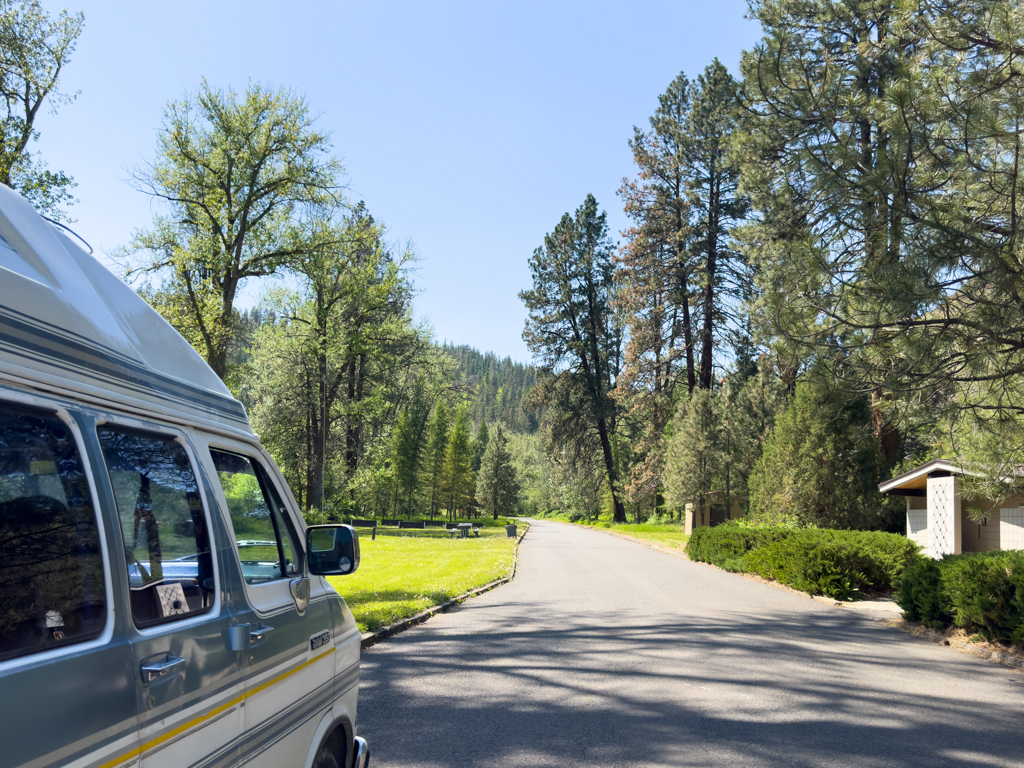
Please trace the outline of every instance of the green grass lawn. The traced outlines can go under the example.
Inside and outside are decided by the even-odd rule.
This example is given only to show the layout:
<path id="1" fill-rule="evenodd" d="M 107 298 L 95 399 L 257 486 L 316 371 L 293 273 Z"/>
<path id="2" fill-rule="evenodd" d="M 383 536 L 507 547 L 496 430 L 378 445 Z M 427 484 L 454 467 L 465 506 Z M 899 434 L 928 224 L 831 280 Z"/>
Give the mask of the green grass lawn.
<path id="1" fill-rule="evenodd" d="M 480 538 L 452 539 L 436 535 L 414 536 L 422 531 L 379 531 L 374 542 L 368 532 L 360 531 L 361 560 L 359 570 L 351 576 L 329 578 L 330 583 L 337 589 L 352 611 L 362 632 L 374 631 L 478 587 L 507 576 L 512 568 L 515 538 L 506 538 L 504 528 L 485 528 Z"/>
<path id="2" fill-rule="evenodd" d="M 654 543 L 667 548 L 683 550 L 689 538 L 685 533 L 683 523 L 638 523 L 616 524 L 611 521 L 611 514 L 603 513 L 598 516 L 596 520 L 589 523 L 582 522 L 574 523 L 599 530 L 603 529 L 619 532 L 635 538 Z M 537 516 L 541 519 L 548 519 L 563 522 L 570 522 L 568 513 L 557 511 L 551 511 Z"/>
<path id="3" fill-rule="evenodd" d="M 667 548 L 676 548 L 683 550 L 689 538 L 685 533 L 682 525 L 658 524 L 616 524 L 605 523 L 596 527 L 622 533 L 635 538 L 656 543 Z"/>

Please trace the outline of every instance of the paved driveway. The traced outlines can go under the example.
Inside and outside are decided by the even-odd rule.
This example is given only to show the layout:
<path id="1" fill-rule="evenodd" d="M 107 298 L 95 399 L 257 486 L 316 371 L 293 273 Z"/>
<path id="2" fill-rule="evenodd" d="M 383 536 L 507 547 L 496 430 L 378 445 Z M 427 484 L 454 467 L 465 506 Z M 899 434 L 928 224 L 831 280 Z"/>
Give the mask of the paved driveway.
<path id="1" fill-rule="evenodd" d="M 524 539 L 514 581 L 368 650 L 364 655 L 358 727 L 369 738 L 377 768 L 426 766 L 1024 766 L 1024 674 L 890 630 L 865 617 L 603 533 L 539 520 Z"/>

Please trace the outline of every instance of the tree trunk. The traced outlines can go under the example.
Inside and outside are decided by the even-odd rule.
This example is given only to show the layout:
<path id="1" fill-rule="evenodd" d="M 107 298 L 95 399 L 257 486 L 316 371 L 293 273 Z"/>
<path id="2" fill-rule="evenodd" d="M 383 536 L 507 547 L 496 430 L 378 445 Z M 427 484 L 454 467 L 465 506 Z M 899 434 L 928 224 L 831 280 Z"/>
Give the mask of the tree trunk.
<path id="1" fill-rule="evenodd" d="M 688 392 L 692 395 L 696 387 L 696 383 L 693 336 L 689 303 L 689 293 L 685 283 L 681 289 L 682 297 L 681 301 L 683 334 L 685 353 Z M 683 280 L 684 284 L 686 279 L 684 276 Z"/>
<path id="2" fill-rule="evenodd" d="M 713 378 L 714 319 L 715 301 L 716 297 L 715 284 L 718 256 L 717 250 L 718 238 L 720 193 L 718 175 L 712 169 L 710 183 L 710 196 L 708 208 L 708 230 L 706 272 L 705 276 L 706 286 L 703 304 L 702 333 L 702 348 L 699 387 L 704 390 L 711 390 Z"/>
<path id="3" fill-rule="evenodd" d="M 623 505 L 619 498 L 615 487 L 616 483 L 616 475 L 612 451 L 605 419 L 601 417 L 598 421 L 598 429 L 609 482 L 610 491 L 613 503 L 613 521 L 617 523 L 626 523 L 627 521 Z"/>
<path id="4" fill-rule="evenodd" d="M 878 401 L 879 397 L 877 391 L 872 393 L 871 414 L 873 431 L 887 464 L 891 464 L 900 458 L 900 431 L 888 421 Z"/>

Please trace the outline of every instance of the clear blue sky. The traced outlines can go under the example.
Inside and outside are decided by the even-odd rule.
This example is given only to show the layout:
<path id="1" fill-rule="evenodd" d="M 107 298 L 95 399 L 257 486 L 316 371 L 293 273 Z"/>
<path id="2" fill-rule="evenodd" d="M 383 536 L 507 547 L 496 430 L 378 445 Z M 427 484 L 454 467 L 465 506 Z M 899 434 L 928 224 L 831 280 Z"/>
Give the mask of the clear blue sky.
<path id="1" fill-rule="evenodd" d="M 759 25 L 744 18 L 746 0 L 654 2 L 278 2 L 178 1 L 169 3 L 72 0 L 68 8 L 85 12 L 86 26 L 62 86 L 81 93 L 76 102 L 38 121 L 43 137 L 39 147 L 52 168 L 62 169 L 78 180 L 75 229 L 103 255 L 151 220 L 150 201 L 124 183 L 125 167 L 152 158 L 163 105 L 207 79 L 214 85 L 243 89 L 249 80 L 292 87 L 306 95 L 346 165 L 351 196 L 363 199 L 396 241 L 412 241 L 421 258 L 415 277 L 417 315 L 433 324 L 435 336 L 528 361 L 521 335 L 525 312 L 516 294 L 531 283 L 526 260 L 564 213 L 576 208 L 590 191 L 607 211 L 615 239 L 627 223 L 615 193 L 623 177 L 634 171 L 627 143 L 634 125 L 646 126 L 660 94 L 681 70 L 694 78 L 716 55 L 735 75 L 740 54 L 759 38 Z M 248 286 L 245 302 L 253 303 L 259 286 Z M 42 0 L 51 14 L 62 6 Z"/>

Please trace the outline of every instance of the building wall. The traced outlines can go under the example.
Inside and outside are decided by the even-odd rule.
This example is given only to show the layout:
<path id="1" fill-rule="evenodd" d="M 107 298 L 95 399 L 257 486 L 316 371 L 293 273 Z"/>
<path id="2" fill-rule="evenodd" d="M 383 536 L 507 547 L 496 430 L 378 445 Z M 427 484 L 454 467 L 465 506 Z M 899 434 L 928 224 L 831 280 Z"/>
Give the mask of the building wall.
<path id="1" fill-rule="evenodd" d="M 923 552 L 927 553 L 929 546 L 928 517 L 927 499 L 920 497 L 907 497 L 907 537 L 920 546 Z"/>
<path id="2" fill-rule="evenodd" d="M 1010 550 L 1019 550 L 1024 549 L 1024 506 L 1015 506 L 1000 509 L 999 536 L 1000 548 Z"/>
<path id="3" fill-rule="evenodd" d="M 933 557 L 940 557 L 946 554 L 955 554 L 962 552 L 961 503 L 959 490 L 960 482 L 956 476 L 937 477 L 929 476 L 927 480 L 927 497 L 929 546 L 926 553 Z"/>
<path id="4" fill-rule="evenodd" d="M 989 519 L 986 524 L 980 524 L 970 521 L 966 507 L 963 511 L 962 529 L 963 533 L 962 552 L 982 552 L 1001 549 L 1001 509 L 993 510 Z M 980 505 L 989 503 L 986 501 L 972 502 L 972 506 L 976 503 Z"/>
<path id="5" fill-rule="evenodd" d="M 702 524 L 701 517 L 697 514 L 696 505 L 692 503 L 687 503 L 684 508 L 685 524 L 685 535 L 691 535 L 694 528 L 709 525 L 711 517 L 710 507 L 713 503 L 717 507 L 721 500 L 719 494 L 713 494 L 712 497 L 705 506 L 705 511 Z M 745 512 L 741 504 L 741 500 L 735 500 L 729 511 L 728 520 L 744 518 Z"/>

